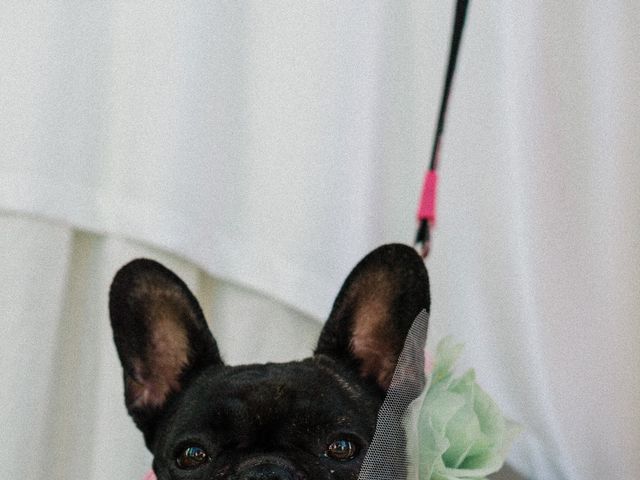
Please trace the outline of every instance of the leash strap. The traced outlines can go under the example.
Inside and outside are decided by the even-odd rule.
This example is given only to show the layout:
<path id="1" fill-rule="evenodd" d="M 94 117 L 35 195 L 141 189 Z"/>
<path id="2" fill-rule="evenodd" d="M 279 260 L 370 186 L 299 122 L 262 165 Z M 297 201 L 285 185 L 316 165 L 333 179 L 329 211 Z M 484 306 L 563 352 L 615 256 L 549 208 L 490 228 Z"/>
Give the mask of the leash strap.
<path id="1" fill-rule="evenodd" d="M 439 162 L 439 155 L 440 143 L 443 132 L 449 96 L 456 65 L 460 43 L 465 22 L 469 0 L 458 0 L 456 6 L 454 24 L 447 70 L 433 146 L 428 170 L 425 175 L 417 215 L 419 223 L 415 243 L 419 247 L 423 258 L 429 254 L 431 240 L 430 231 L 435 227 L 436 213 L 437 169 Z"/>

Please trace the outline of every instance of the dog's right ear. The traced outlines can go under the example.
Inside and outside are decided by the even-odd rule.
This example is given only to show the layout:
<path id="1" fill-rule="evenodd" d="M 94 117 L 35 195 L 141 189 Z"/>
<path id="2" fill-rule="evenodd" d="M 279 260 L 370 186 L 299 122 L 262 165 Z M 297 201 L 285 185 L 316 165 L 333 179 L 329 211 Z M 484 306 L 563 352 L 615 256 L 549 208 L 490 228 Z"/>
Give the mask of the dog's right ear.
<path id="1" fill-rule="evenodd" d="M 198 302 L 183 281 L 171 271 L 155 261 L 144 259 L 137 259 L 124 266 L 116 275 L 111 285 L 109 307 L 115 343 L 124 372 L 125 400 L 128 411 L 149 443 L 157 417 L 163 410 L 172 395 L 182 390 L 191 377 L 205 367 L 222 363 L 216 343 L 208 327 Z"/>
<path id="2" fill-rule="evenodd" d="M 428 275 L 423 260 L 412 247 L 399 244 L 389 244 L 377 248 L 360 261 L 346 279 L 335 301 L 330 315 L 322 331 L 315 353 L 325 355 L 343 362 L 358 370 L 361 377 L 372 378 L 383 391 L 388 388 L 411 326 L 422 310 L 429 312 L 430 300 Z M 426 339 L 426 329 L 418 340 L 423 346 Z"/>

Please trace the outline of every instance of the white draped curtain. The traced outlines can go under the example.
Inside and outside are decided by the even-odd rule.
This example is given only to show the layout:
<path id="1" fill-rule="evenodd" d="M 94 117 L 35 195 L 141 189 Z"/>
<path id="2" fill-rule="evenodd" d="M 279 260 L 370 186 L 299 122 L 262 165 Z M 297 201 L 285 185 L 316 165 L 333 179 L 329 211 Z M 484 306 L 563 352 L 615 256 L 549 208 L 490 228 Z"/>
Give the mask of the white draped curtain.
<path id="1" fill-rule="evenodd" d="M 118 266 L 139 255 L 157 258 L 182 275 L 201 300 L 226 359 L 232 363 L 300 358 L 309 354 L 341 282 L 357 260 L 381 242 L 413 240 L 415 206 L 430 147 L 448 48 L 453 1 L 293 2 L 0 2 L 0 309 L 4 335 L 0 339 L 0 461 L 8 478 L 139 479 L 149 464 L 149 457 L 123 406 L 121 378 L 106 311 L 108 284 Z M 466 344 L 463 364 L 476 367 L 479 382 L 524 429 L 508 461 L 527 479 L 640 479 L 640 325 L 640 188 L 640 5 L 634 0 L 607 2 L 472 2 L 442 150 L 439 216 L 433 252 L 428 261 L 433 300 L 429 346 L 449 332 Z"/>

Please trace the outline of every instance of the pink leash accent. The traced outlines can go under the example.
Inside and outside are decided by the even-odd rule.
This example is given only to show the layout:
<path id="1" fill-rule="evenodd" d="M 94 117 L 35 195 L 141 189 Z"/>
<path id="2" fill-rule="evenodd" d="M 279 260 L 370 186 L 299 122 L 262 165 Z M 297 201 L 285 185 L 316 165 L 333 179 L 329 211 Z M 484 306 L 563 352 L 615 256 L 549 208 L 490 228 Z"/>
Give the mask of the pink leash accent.
<path id="1" fill-rule="evenodd" d="M 437 178 L 437 172 L 434 170 L 428 170 L 425 176 L 423 186 L 422 193 L 417 216 L 419 220 L 427 220 L 431 227 L 435 224 L 436 214 L 436 200 Z"/>
<path id="2" fill-rule="evenodd" d="M 151 470 L 144 476 L 143 480 L 157 480 L 157 479 L 153 470 Z"/>

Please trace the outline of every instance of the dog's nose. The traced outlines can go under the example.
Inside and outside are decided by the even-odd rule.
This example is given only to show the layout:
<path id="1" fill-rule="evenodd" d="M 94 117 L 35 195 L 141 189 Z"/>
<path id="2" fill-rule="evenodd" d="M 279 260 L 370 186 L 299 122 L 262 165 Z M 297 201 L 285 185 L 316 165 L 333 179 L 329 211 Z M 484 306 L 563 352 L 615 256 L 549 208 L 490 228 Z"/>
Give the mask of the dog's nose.
<path id="1" fill-rule="evenodd" d="M 260 464 L 251 467 L 239 473 L 238 480 L 296 480 L 296 475 L 289 469 L 279 465 L 273 464 Z"/>

